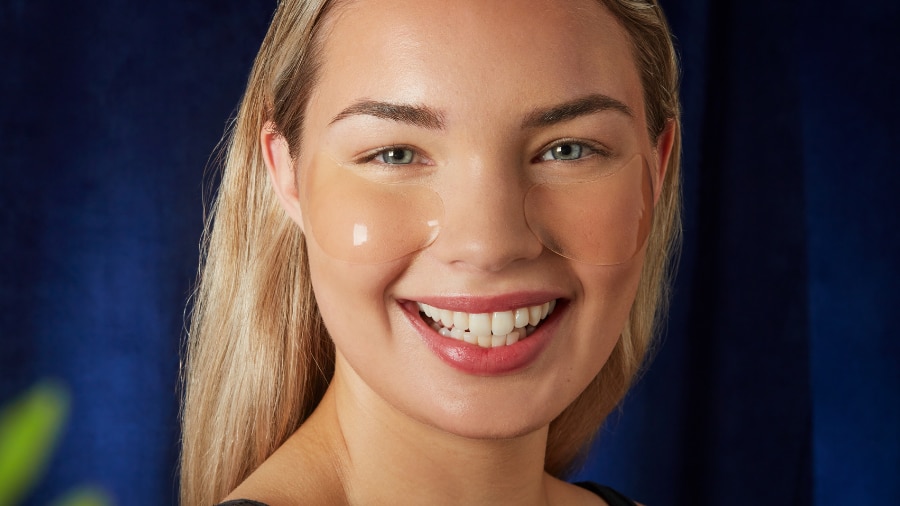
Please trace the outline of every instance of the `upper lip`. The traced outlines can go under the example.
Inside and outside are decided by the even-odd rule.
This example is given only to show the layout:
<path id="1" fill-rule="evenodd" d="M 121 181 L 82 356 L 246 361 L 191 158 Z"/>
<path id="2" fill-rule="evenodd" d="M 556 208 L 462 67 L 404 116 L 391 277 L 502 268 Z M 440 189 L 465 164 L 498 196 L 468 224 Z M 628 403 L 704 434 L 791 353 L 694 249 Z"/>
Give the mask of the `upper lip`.
<path id="1" fill-rule="evenodd" d="M 417 297 L 405 299 L 410 301 L 424 303 L 437 308 L 454 311 L 478 314 L 512 310 L 524 307 L 539 305 L 562 297 L 558 293 L 543 291 L 527 291 L 485 296 L 479 296 L 467 294 Z"/>

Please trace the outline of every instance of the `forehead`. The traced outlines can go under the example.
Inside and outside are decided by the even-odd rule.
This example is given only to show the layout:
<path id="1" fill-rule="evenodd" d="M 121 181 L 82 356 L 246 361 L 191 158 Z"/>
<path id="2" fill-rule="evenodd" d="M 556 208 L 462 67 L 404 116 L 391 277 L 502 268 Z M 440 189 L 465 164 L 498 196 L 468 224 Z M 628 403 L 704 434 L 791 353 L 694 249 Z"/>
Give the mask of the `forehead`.
<path id="1" fill-rule="evenodd" d="M 446 111 L 449 122 L 470 112 L 516 114 L 539 105 L 546 105 L 598 92 L 622 101 L 642 117 L 643 109 L 641 86 L 627 33 L 598 0 L 456 0 L 449 2 L 430 0 L 356 0 L 340 4 L 327 22 L 322 65 L 314 101 L 325 109 L 342 107 L 359 98 L 425 104 Z"/>

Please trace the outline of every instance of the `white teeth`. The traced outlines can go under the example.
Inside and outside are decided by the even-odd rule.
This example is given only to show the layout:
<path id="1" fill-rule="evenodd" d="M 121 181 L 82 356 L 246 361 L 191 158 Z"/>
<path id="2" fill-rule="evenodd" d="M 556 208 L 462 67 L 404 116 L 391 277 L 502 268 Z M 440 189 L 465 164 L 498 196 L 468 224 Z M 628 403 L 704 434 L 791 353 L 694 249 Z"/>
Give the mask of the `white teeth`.
<path id="1" fill-rule="evenodd" d="M 513 312 L 509 311 L 505 311 L 501 312 L 494 312 L 492 317 L 491 326 L 492 335 L 497 336 L 504 337 L 514 329 L 514 319 Z"/>
<path id="2" fill-rule="evenodd" d="M 420 307 L 420 310 L 426 314 L 426 316 L 430 317 L 430 318 L 434 319 L 435 313 L 435 308 L 426 304 L 419 303 Z"/>
<path id="3" fill-rule="evenodd" d="M 454 322 L 454 312 L 452 311 L 442 309 L 440 312 L 440 320 L 443 325 L 448 328 L 453 326 Z"/>
<path id="4" fill-rule="evenodd" d="M 514 317 L 515 328 L 523 328 L 529 324 L 529 308 L 525 307 L 526 308 L 520 308 L 515 310 Z"/>
<path id="5" fill-rule="evenodd" d="M 534 326 L 540 322 L 541 318 L 541 306 L 532 306 L 528 308 L 529 312 L 529 325 Z"/>
<path id="6" fill-rule="evenodd" d="M 424 303 L 417 303 L 420 312 L 432 320 L 428 324 L 442 336 L 459 340 L 486 348 L 511 345 L 535 332 L 535 327 L 556 308 L 556 299 L 543 304 L 518 308 L 514 310 L 489 313 L 473 314 L 437 308 Z"/>
<path id="7" fill-rule="evenodd" d="M 490 314 L 484 313 L 482 314 L 471 314 L 469 317 L 469 331 L 478 336 L 485 336 L 489 337 L 492 333 L 491 328 L 491 318 Z"/>
<path id="8" fill-rule="evenodd" d="M 469 314 L 464 312 L 454 312 L 453 323 L 454 328 L 458 328 L 464 330 L 469 328 Z"/>

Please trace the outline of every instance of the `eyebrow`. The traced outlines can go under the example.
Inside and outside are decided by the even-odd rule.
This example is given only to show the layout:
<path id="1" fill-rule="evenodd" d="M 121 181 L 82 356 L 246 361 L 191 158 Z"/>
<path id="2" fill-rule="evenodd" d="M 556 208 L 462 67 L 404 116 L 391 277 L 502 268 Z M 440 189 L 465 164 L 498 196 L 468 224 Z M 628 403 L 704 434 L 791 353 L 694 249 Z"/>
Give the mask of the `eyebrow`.
<path id="1" fill-rule="evenodd" d="M 574 119 L 578 117 L 604 111 L 615 111 L 623 114 L 631 118 L 635 117 L 630 108 L 622 102 L 606 95 L 600 94 L 592 94 L 550 107 L 536 109 L 525 117 L 522 124 L 523 128 L 533 128 L 549 126 Z"/>
<path id="2" fill-rule="evenodd" d="M 387 102 L 368 100 L 359 100 L 343 110 L 332 119 L 332 124 L 345 118 L 356 115 L 367 115 L 409 124 L 420 127 L 437 130 L 441 130 L 445 128 L 443 112 L 421 105 L 396 104 Z"/>

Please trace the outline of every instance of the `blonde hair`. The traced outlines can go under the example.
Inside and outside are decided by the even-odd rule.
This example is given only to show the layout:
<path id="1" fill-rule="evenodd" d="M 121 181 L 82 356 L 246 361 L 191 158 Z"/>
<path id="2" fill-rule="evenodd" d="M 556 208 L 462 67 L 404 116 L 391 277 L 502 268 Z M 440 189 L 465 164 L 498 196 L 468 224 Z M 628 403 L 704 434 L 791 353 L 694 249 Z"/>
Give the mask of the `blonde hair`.
<path id="1" fill-rule="evenodd" d="M 304 238 L 295 224 L 286 216 L 270 187 L 259 144 L 259 134 L 267 122 L 273 121 L 295 154 L 299 141 L 307 99 L 315 84 L 322 42 L 328 29 L 328 13 L 339 2 L 324 0 L 281 0 L 250 74 L 248 87 L 228 137 L 221 183 L 211 210 L 203 240 L 199 283 L 194 299 L 183 373 L 181 504 L 188 506 L 213 504 L 221 500 L 282 444 L 316 408 L 333 374 L 334 349 L 316 305 L 309 277 Z M 596 380 L 550 425 L 545 467 L 552 475 L 565 475 L 580 458 L 605 417 L 618 404 L 639 371 L 650 346 L 654 328 L 664 312 L 673 252 L 680 238 L 678 66 L 667 23 L 655 0 L 601 0 L 629 33 L 643 84 L 650 139 L 657 140 L 670 121 L 675 123 L 675 144 L 654 218 L 637 296 L 622 336 Z"/>

